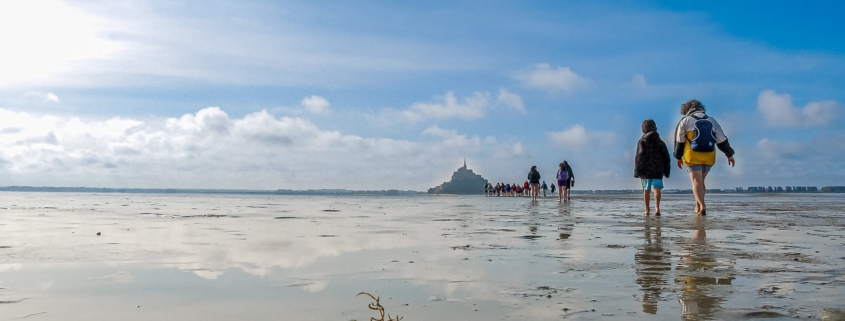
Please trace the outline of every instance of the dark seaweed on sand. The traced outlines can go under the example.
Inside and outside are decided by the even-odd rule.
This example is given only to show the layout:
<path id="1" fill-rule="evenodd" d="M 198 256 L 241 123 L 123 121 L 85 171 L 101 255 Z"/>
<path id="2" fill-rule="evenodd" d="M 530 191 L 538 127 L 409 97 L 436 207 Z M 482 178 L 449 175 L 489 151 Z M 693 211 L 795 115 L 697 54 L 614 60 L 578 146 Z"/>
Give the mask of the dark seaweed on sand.
<path id="1" fill-rule="evenodd" d="M 380 315 L 380 318 L 371 317 L 370 321 L 385 321 L 385 313 L 384 308 L 379 301 L 380 297 L 376 297 L 369 293 L 365 292 L 360 292 L 355 296 L 366 295 L 376 302 L 368 304 L 369 309 L 379 311 Z M 387 317 L 387 321 L 398 321 L 402 320 L 402 317 L 397 315 L 395 319 L 388 314 Z"/>

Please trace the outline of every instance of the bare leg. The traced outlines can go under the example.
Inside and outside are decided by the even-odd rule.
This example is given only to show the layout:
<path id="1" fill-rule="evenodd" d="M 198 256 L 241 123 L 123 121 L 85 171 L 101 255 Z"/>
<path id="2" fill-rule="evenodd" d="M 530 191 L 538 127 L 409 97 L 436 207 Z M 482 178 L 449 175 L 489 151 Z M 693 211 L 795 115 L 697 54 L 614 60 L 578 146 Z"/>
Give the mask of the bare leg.
<path id="1" fill-rule="evenodd" d="M 696 202 L 695 211 L 696 214 L 699 214 L 706 209 L 704 202 L 704 198 L 706 189 L 704 183 L 704 178 L 705 176 L 702 171 L 690 171 L 690 176 L 692 184 L 692 188 L 694 196 Z"/>
<path id="2" fill-rule="evenodd" d="M 563 188 L 559 188 L 558 190 L 559 202 L 562 202 L 563 198 L 563 194 L 564 190 Z"/>
<path id="3" fill-rule="evenodd" d="M 645 206 L 645 210 L 643 214 L 646 216 L 650 215 L 650 194 L 651 194 L 649 189 L 643 189 L 643 197 Z"/>
<path id="4" fill-rule="evenodd" d="M 660 206 L 661 197 L 662 193 L 660 188 L 656 188 L 654 189 L 655 199 L 655 214 L 656 216 L 660 216 L 661 215 Z"/>
<path id="5" fill-rule="evenodd" d="M 706 177 L 709 172 L 702 172 L 701 181 L 701 203 L 700 210 L 698 213 L 701 215 L 705 215 L 706 211 L 706 208 L 704 200 L 705 200 L 706 189 L 706 185 L 705 180 L 706 182 Z"/>

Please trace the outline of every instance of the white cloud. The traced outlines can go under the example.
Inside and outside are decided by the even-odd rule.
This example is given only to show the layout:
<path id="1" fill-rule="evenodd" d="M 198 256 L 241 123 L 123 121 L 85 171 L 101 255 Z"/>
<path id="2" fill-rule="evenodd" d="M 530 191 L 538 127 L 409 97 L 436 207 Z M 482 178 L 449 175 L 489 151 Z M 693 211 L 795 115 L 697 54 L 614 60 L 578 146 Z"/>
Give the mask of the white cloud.
<path id="1" fill-rule="evenodd" d="M 439 138 L 440 142 L 432 148 L 443 149 L 447 149 L 459 151 L 466 154 L 477 154 L 482 150 L 484 143 L 482 139 L 476 136 L 472 137 L 458 134 L 455 130 L 449 130 L 443 129 L 435 125 L 424 130 L 421 134 Z"/>
<path id="2" fill-rule="evenodd" d="M 763 138 L 758 141 L 757 146 L 757 151 L 769 161 L 779 160 L 785 157 L 793 157 L 801 155 L 807 149 L 806 145 L 799 142 L 789 141 L 773 141 L 767 138 Z"/>
<path id="3" fill-rule="evenodd" d="M 648 83 L 647 79 L 644 75 L 640 74 L 634 74 L 631 79 L 631 84 L 636 88 L 642 90 L 644 90 L 648 88 Z"/>
<path id="4" fill-rule="evenodd" d="M 460 100 L 450 91 L 445 95 L 438 98 L 439 102 L 427 103 L 418 102 L 413 104 L 409 109 L 403 111 L 403 115 L 410 121 L 415 122 L 427 119 L 442 119 L 457 118 L 470 120 L 482 118 L 485 114 L 485 110 L 490 107 L 490 94 L 477 92 L 470 96 Z"/>
<path id="5" fill-rule="evenodd" d="M 495 158 L 500 159 L 509 159 L 515 157 L 519 157 L 526 156 L 526 152 L 525 148 L 521 142 L 516 142 L 511 144 L 502 144 L 495 150 L 493 154 Z"/>
<path id="6" fill-rule="evenodd" d="M 845 164 L 841 160 L 841 155 L 845 154 L 845 147 L 840 143 L 844 137 L 840 133 L 831 135 L 822 135 L 807 140 L 763 138 L 758 140 L 755 146 L 749 146 L 744 153 L 739 149 L 736 167 L 741 169 L 743 183 L 738 186 L 765 186 L 802 185 L 815 186 L 838 185 L 845 177 Z M 750 160 L 764 159 L 767 165 L 762 167 L 757 166 Z M 742 166 L 749 169 L 742 171 Z M 732 174 L 737 171 L 731 169 Z"/>
<path id="7" fill-rule="evenodd" d="M 314 95 L 307 97 L 302 100 L 301 105 L 311 112 L 317 114 L 323 114 L 327 113 L 330 107 L 329 101 L 322 97 Z"/>
<path id="8" fill-rule="evenodd" d="M 26 98 L 36 100 L 40 102 L 61 103 L 59 97 L 53 93 L 47 92 L 48 93 L 33 91 L 31 91 L 23 95 Z"/>
<path id="9" fill-rule="evenodd" d="M 583 126 L 579 125 L 575 125 L 566 130 L 558 132 L 550 132 L 547 135 L 552 142 L 558 145 L 575 149 L 580 149 L 590 145 L 599 144 L 609 144 L 615 141 L 615 134 L 608 132 L 587 132 Z"/>
<path id="10" fill-rule="evenodd" d="M 443 129 L 436 125 L 425 129 L 422 133 L 424 135 L 428 135 L 441 138 L 448 138 L 458 136 L 457 132 L 453 130 L 449 130 Z"/>
<path id="11" fill-rule="evenodd" d="M 525 108 L 524 103 L 521 97 L 514 93 L 508 91 L 504 89 L 500 89 L 498 98 L 498 102 L 502 105 L 521 112 L 525 113 Z"/>
<path id="12" fill-rule="evenodd" d="M 556 92 L 561 91 L 571 92 L 575 89 L 582 88 L 588 84 L 588 80 L 572 71 L 569 67 L 561 67 L 554 69 L 548 64 L 536 64 L 532 69 L 519 71 L 516 75 L 516 79 L 520 81 L 524 84 L 530 87 Z"/>
<path id="13" fill-rule="evenodd" d="M 52 93 L 47 93 L 45 97 L 45 100 L 51 102 L 59 103 L 60 101 L 57 95 L 56 95 Z"/>
<path id="14" fill-rule="evenodd" d="M 234 118 L 218 107 L 209 107 L 177 118 L 137 120 L 117 117 L 109 119 L 86 119 L 27 114 L 0 109 L 0 174 L 8 185 L 87 186 L 104 187 L 291 189 L 323 188 L 378 189 L 398 188 L 423 190 L 440 183 L 421 178 L 419 173 L 450 173 L 462 157 L 484 159 L 511 158 L 522 151 L 520 143 L 500 143 L 491 137 L 469 136 L 435 126 L 425 129 L 421 134 L 429 139 L 419 142 L 387 138 L 369 138 L 321 129 L 307 119 L 292 117 L 276 117 L 265 110 Z"/>
<path id="15" fill-rule="evenodd" d="M 803 107 L 794 107 L 791 95 L 787 94 L 778 94 L 773 90 L 765 90 L 759 94 L 757 108 L 770 126 L 789 127 L 793 128 L 823 126 L 831 122 L 835 117 L 840 106 L 836 101 L 829 100 L 825 101 L 811 102 Z"/>
<path id="16" fill-rule="evenodd" d="M 418 122 L 431 119 L 455 119 L 474 120 L 484 118 L 490 110 L 502 107 L 524 113 L 525 109 L 524 102 L 520 96 L 504 89 L 500 89 L 498 96 L 494 101 L 490 92 L 475 92 L 468 97 L 459 98 L 451 91 L 442 96 L 436 97 L 434 102 L 416 102 L 407 109 L 398 111 L 393 109 L 382 110 L 380 116 L 370 118 L 382 123 L 389 123 L 388 119 L 403 118 L 411 122 Z"/>

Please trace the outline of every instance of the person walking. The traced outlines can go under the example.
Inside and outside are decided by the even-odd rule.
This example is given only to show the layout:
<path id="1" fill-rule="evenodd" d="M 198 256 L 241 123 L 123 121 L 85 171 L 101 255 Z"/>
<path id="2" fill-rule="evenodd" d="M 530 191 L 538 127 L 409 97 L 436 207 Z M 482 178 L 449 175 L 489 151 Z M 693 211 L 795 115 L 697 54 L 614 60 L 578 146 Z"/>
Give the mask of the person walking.
<path id="1" fill-rule="evenodd" d="M 531 193 L 532 201 L 536 201 L 539 193 L 540 183 L 541 176 L 537 169 L 536 165 L 533 165 L 530 169 L 527 179 L 529 180 L 529 185 L 531 189 Z"/>
<path id="2" fill-rule="evenodd" d="M 541 188 L 541 189 L 543 192 L 544 198 L 547 197 L 548 186 L 545 181 L 542 181 Z"/>
<path id="3" fill-rule="evenodd" d="M 559 164 L 559 169 L 557 173 L 558 186 L 559 202 L 565 202 L 570 200 L 570 189 L 574 184 L 574 177 L 572 169 L 565 159 L 563 162 Z"/>
<path id="4" fill-rule="evenodd" d="M 716 147 L 727 157 L 727 162 L 731 167 L 735 166 L 734 151 L 729 144 L 728 139 L 717 121 L 707 115 L 704 105 L 693 98 L 680 106 L 680 112 L 683 116 L 676 129 L 674 140 L 674 151 L 673 155 L 677 161 L 678 168 L 686 167 L 691 179 L 693 193 L 696 201 L 695 210 L 695 215 L 706 215 L 705 194 L 706 190 L 705 181 L 706 177 L 716 160 Z"/>
<path id="5" fill-rule="evenodd" d="M 651 119 L 647 119 L 643 122 L 641 127 L 643 134 L 638 142 L 635 156 L 634 167 L 634 177 L 641 179 L 645 208 L 644 215 L 650 215 L 650 206 L 651 190 L 654 190 L 655 210 L 655 216 L 661 216 L 660 206 L 661 196 L 661 190 L 664 188 L 662 178 L 664 177 L 669 178 L 671 166 L 671 159 L 666 145 L 659 136 L 655 122 Z"/>

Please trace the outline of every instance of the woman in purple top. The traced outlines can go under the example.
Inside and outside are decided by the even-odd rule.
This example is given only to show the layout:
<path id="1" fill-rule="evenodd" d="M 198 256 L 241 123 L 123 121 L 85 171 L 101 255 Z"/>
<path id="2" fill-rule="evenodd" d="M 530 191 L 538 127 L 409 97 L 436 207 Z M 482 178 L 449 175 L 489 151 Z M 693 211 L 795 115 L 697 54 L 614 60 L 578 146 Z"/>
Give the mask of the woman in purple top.
<path id="1" fill-rule="evenodd" d="M 570 201 L 570 187 L 574 185 L 574 175 L 571 168 L 565 159 L 563 162 L 559 164 L 559 169 L 557 173 L 558 187 L 559 198 L 559 202 L 564 201 Z"/>

